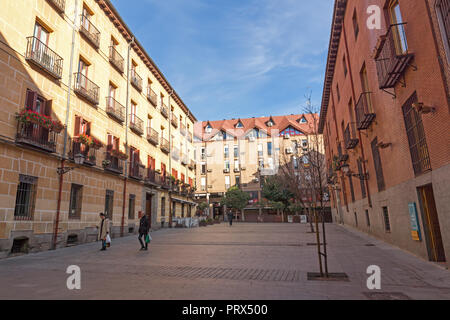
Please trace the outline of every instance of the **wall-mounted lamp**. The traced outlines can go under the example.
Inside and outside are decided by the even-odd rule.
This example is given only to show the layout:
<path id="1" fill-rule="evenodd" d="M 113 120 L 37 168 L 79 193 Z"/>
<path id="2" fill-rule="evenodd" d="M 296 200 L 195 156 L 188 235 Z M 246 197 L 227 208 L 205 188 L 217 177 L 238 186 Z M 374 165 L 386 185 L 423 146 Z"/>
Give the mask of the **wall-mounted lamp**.
<path id="1" fill-rule="evenodd" d="M 425 104 L 420 102 L 416 102 L 412 104 L 412 106 L 419 114 L 423 114 L 434 113 L 436 110 L 436 108 L 431 106 L 425 106 Z"/>
<path id="2" fill-rule="evenodd" d="M 388 143 L 380 142 L 377 144 L 377 148 L 378 147 L 382 149 L 385 149 L 393 145 L 391 144 L 393 143 Z"/>
<path id="3" fill-rule="evenodd" d="M 78 167 L 58 167 L 57 170 L 58 175 L 63 175 L 77 168 Z M 77 166 L 81 165 L 84 163 L 85 157 L 83 154 L 77 153 L 79 154 L 74 155 L 74 161 Z"/>

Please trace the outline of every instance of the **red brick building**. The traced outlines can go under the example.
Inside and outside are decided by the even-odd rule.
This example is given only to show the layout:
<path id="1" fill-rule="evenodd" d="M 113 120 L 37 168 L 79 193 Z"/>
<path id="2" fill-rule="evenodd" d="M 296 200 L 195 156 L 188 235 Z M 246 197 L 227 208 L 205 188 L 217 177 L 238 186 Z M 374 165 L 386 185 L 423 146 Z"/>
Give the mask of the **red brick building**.
<path id="1" fill-rule="evenodd" d="M 334 220 L 350 225 L 431 261 L 443 262 L 450 259 L 450 38 L 450 0 L 336 0 L 332 25 L 320 120 L 320 132 L 324 133 Z M 376 28 L 379 17 L 380 28 Z"/>

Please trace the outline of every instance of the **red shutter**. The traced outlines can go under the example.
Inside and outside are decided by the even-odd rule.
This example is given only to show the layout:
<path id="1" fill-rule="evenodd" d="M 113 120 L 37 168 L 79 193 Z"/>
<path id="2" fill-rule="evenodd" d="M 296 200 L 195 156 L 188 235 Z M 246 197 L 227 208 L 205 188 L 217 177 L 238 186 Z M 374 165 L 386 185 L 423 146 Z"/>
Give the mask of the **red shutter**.
<path id="1" fill-rule="evenodd" d="M 28 110 L 34 110 L 36 109 L 37 93 L 28 89 L 26 93 L 25 108 Z"/>
<path id="2" fill-rule="evenodd" d="M 107 152 L 111 152 L 113 148 L 113 136 L 109 134 L 108 133 L 107 140 L 108 141 L 107 144 L 108 142 L 107 147 Z"/>
<path id="3" fill-rule="evenodd" d="M 135 150 L 135 163 L 138 164 L 140 163 L 140 152 L 139 150 Z"/>
<path id="4" fill-rule="evenodd" d="M 47 116 L 51 116 L 52 114 L 52 100 L 46 100 L 45 103 L 45 108 L 43 113 Z"/>
<path id="5" fill-rule="evenodd" d="M 88 122 L 86 124 L 86 133 L 89 137 L 91 134 L 91 124 L 92 123 Z"/>
<path id="6" fill-rule="evenodd" d="M 74 136 L 76 137 L 80 135 L 81 121 L 82 121 L 81 117 L 77 116 L 75 118 L 75 123 Z"/>

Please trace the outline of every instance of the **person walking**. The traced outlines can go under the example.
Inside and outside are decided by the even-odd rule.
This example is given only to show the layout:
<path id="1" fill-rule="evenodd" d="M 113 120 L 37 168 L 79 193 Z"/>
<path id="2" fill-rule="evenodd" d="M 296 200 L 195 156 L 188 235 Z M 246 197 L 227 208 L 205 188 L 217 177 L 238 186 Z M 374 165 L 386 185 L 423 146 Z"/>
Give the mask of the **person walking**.
<path id="1" fill-rule="evenodd" d="M 233 216 L 233 212 L 230 210 L 228 210 L 228 214 L 227 214 L 230 227 L 231 225 L 232 227 Z"/>
<path id="2" fill-rule="evenodd" d="M 102 246 L 101 251 L 105 251 L 107 246 L 106 241 L 106 240 L 109 235 L 110 230 L 109 219 L 103 214 L 105 213 L 100 213 L 100 220 L 101 218 L 99 225 L 97 226 L 98 232 L 98 241 L 102 241 Z"/>
<path id="3" fill-rule="evenodd" d="M 139 236 L 138 238 L 141 245 L 141 249 L 139 250 L 148 250 L 148 245 L 147 238 L 150 228 L 150 223 L 147 215 L 140 212 L 140 221 L 139 232 Z M 143 236 L 144 240 L 143 242 L 142 238 Z M 145 246 L 144 244 L 145 241 Z"/>

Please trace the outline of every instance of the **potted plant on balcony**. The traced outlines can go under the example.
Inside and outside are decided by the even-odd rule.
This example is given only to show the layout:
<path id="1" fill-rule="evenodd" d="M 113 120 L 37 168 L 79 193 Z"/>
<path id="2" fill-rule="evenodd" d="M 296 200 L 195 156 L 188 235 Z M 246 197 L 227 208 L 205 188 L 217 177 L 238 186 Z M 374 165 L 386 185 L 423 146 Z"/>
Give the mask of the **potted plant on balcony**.
<path id="1" fill-rule="evenodd" d="M 87 146 L 91 146 L 92 144 L 92 138 L 86 134 L 82 133 L 76 139 L 76 141 Z"/>
<path id="2" fill-rule="evenodd" d="M 121 160 L 126 160 L 128 159 L 128 155 L 126 153 L 122 152 L 119 150 L 114 150 L 111 152 L 112 156 L 116 157 Z"/>
<path id="3" fill-rule="evenodd" d="M 96 156 L 94 155 L 89 155 L 88 160 L 90 163 L 95 163 L 96 161 Z"/>
<path id="4" fill-rule="evenodd" d="M 64 128 L 64 126 L 61 121 L 57 120 L 54 120 L 53 123 L 52 127 L 52 131 L 57 132 L 55 133 L 60 133 Z"/>
<path id="5" fill-rule="evenodd" d="M 19 122 L 27 124 L 36 124 L 50 130 L 53 128 L 53 123 L 52 119 L 48 116 L 39 113 L 31 110 L 24 109 L 18 113 L 16 113 L 16 118 Z"/>
<path id="6" fill-rule="evenodd" d="M 92 138 L 92 143 L 91 147 L 98 150 L 99 148 L 100 150 L 103 146 L 103 143 L 99 140 L 95 138 Z"/>
<path id="7" fill-rule="evenodd" d="M 103 160 L 102 162 L 102 166 L 105 168 L 109 166 L 111 162 L 108 160 Z"/>

